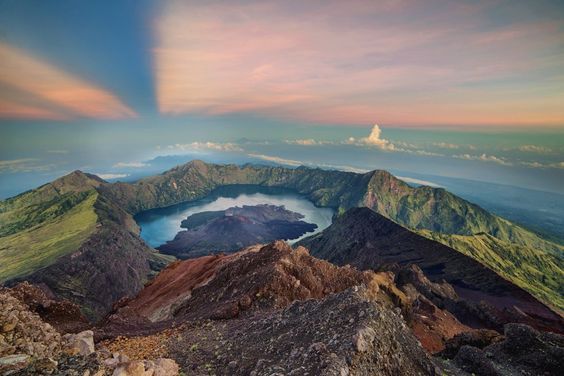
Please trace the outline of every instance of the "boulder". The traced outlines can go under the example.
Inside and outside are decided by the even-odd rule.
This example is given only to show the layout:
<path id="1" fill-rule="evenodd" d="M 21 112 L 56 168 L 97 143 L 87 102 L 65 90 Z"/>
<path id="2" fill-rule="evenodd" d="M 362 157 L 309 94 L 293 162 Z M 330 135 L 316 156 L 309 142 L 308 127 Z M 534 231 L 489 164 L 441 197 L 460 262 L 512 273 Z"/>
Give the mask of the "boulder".
<path id="1" fill-rule="evenodd" d="M 486 342 L 475 338 L 471 341 L 464 341 L 468 343 L 472 342 L 477 346 L 462 345 L 454 358 L 456 365 L 465 371 L 481 375 L 560 375 L 564 367 L 564 336 L 555 333 L 545 332 L 540 332 L 527 325 L 514 323 L 505 325 L 504 335 L 505 339 L 497 340 L 482 349 L 476 347 Z"/>
<path id="2" fill-rule="evenodd" d="M 29 355 L 23 354 L 14 354 L 3 357 L 0 357 L 0 374 L 8 374 L 16 370 L 26 367 L 29 363 L 30 359 Z"/>
<path id="3" fill-rule="evenodd" d="M 78 354 L 86 356 L 94 352 L 95 350 L 93 337 L 94 333 L 90 330 L 86 330 L 76 334 L 67 334 L 63 336 L 64 341 L 66 342 L 65 347 L 65 351 L 66 353 L 75 355 Z"/>
<path id="4" fill-rule="evenodd" d="M 115 376 L 175 376 L 179 374 L 179 367 L 174 360 L 165 358 L 160 358 L 154 361 L 145 361 L 135 360 L 119 364 L 115 369 L 112 375 Z"/>
<path id="5" fill-rule="evenodd" d="M 152 367 L 147 367 L 147 371 L 154 370 L 153 376 L 174 376 L 179 374 L 179 366 L 174 360 L 166 358 L 160 358 L 153 362 Z"/>

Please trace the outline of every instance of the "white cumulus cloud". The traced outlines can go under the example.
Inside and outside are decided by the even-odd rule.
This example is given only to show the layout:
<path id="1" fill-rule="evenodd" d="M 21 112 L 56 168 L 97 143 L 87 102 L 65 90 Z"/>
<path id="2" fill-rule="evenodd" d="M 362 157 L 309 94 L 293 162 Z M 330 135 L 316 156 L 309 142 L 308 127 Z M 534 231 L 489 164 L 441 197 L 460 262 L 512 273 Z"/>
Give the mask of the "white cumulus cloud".
<path id="1" fill-rule="evenodd" d="M 101 178 L 105 180 L 111 179 L 115 179 L 122 178 L 129 176 L 129 174 L 113 173 L 93 173 L 96 175 Z"/>
<path id="2" fill-rule="evenodd" d="M 120 162 L 113 165 L 114 168 L 141 168 L 150 166 L 149 164 L 141 162 Z"/>
<path id="3" fill-rule="evenodd" d="M 459 149 L 460 147 L 460 145 L 455 144 L 451 143 L 441 142 L 437 142 L 433 143 L 434 146 L 445 149 Z"/>
<path id="4" fill-rule="evenodd" d="M 551 153 L 552 151 L 553 150 L 547 147 L 535 145 L 523 145 L 518 147 L 518 150 L 525 152 L 538 153 L 544 154 L 547 153 Z"/>
<path id="5" fill-rule="evenodd" d="M 442 187 L 441 185 L 434 183 L 430 181 L 414 178 L 409 177 L 395 176 L 399 179 L 403 181 L 408 183 L 412 183 L 416 184 L 429 186 L 432 187 Z"/>
<path id="6" fill-rule="evenodd" d="M 391 151 L 395 149 L 395 147 L 390 141 L 381 138 L 382 131 L 379 126 L 375 124 L 372 129 L 368 137 L 359 139 L 359 142 L 368 145 L 375 146 L 383 150 L 389 150 Z"/>
<path id="7" fill-rule="evenodd" d="M 499 157 L 492 155 L 488 155 L 484 153 L 480 155 L 472 155 L 468 154 L 454 155 L 453 157 L 455 158 L 468 160 L 472 160 L 488 162 L 492 162 L 507 166 L 512 165 L 510 162 L 501 157 Z"/>
<path id="8" fill-rule="evenodd" d="M 304 165 L 304 163 L 300 161 L 296 160 L 287 159 L 274 156 L 272 156 L 261 154 L 255 154 L 250 153 L 248 156 L 259 159 L 276 163 L 285 165 L 296 166 Z"/>
<path id="9" fill-rule="evenodd" d="M 241 147 L 234 143 L 226 142 L 228 143 L 221 143 L 211 142 L 194 142 L 186 144 L 178 144 L 170 145 L 166 148 L 170 149 L 183 151 L 198 150 L 212 150 L 230 152 L 240 152 L 244 150 Z"/>

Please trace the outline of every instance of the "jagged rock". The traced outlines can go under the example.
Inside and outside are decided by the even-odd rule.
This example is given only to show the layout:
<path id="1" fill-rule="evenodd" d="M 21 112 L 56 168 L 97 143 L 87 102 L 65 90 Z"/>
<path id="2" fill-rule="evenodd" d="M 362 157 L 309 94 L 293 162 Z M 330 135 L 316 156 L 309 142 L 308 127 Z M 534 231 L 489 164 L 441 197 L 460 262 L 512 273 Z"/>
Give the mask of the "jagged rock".
<path id="1" fill-rule="evenodd" d="M 145 372 L 145 366 L 143 361 L 133 361 L 120 365 L 116 368 L 112 374 L 114 376 L 152 376 L 153 372 Z"/>
<path id="2" fill-rule="evenodd" d="M 321 298 L 333 292 L 338 292 L 371 279 L 372 274 L 345 267 L 337 267 L 325 261 L 312 257 L 305 248 L 299 247 L 294 250 L 283 241 L 278 241 L 265 246 L 253 246 L 234 254 L 219 256 L 208 256 L 172 264 L 153 280 L 138 296 L 127 302 L 107 319 L 106 328 L 110 330 L 131 327 L 148 327 L 148 321 L 163 321 L 167 319 L 200 319 L 204 318 L 225 319 L 234 318 L 257 309 L 285 307 L 296 299 Z"/>
<path id="3" fill-rule="evenodd" d="M 503 337 L 496 331 L 484 329 L 478 329 L 458 334 L 446 342 L 445 349 L 439 355 L 446 358 L 454 358 L 462 346 L 467 345 L 482 349 L 492 344 L 503 340 Z"/>
<path id="4" fill-rule="evenodd" d="M 72 355 L 80 355 L 87 356 L 95 351 L 94 341 L 93 337 L 94 333 L 90 330 L 86 330 L 76 334 L 66 334 L 63 338 L 65 342 L 65 352 Z"/>
<path id="5" fill-rule="evenodd" d="M 315 330 L 315 337 L 298 337 L 297 341 L 303 341 L 304 349 L 321 364 L 335 374 L 351 372 L 347 358 L 351 356 L 334 350 L 342 346 L 354 348 L 355 354 L 373 354 L 375 338 L 379 338 L 382 330 L 366 324 L 367 317 L 375 309 L 370 305 L 356 311 L 344 313 L 337 322 L 300 322 L 300 314 L 311 320 L 320 314 L 310 312 L 298 302 L 306 300 L 323 302 L 334 294 L 351 288 L 356 293 L 361 285 L 366 285 L 366 302 L 379 302 L 378 315 L 385 316 L 387 311 L 396 316 L 402 331 L 410 332 L 403 319 L 407 319 L 412 326 L 425 327 L 427 331 L 416 330 L 417 337 L 426 345 L 432 331 L 440 332 L 440 343 L 462 329 L 469 330 L 446 312 L 439 309 L 416 290 L 410 298 L 395 286 L 393 273 L 362 272 L 350 267 L 338 267 L 312 257 L 304 247 L 293 249 L 283 242 L 277 242 L 264 246 L 252 247 L 232 255 L 204 257 L 172 264 L 136 297 L 126 301 L 110 318 L 107 324 L 114 333 L 125 329 L 124 337 L 117 338 L 111 346 L 116 350 L 124 340 L 131 343 L 128 347 L 137 348 L 143 341 L 126 340 L 127 335 L 138 334 L 152 326 L 156 332 L 172 322 L 198 322 L 203 319 L 212 319 L 205 334 L 189 329 L 179 335 L 167 336 L 168 348 L 178 352 L 175 357 L 187 371 L 195 364 L 210 364 L 216 373 L 218 368 L 231 370 L 237 374 L 269 372 L 274 374 L 273 364 L 255 359 L 252 367 L 239 361 L 214 347 L 207 350 L 214 355 L 212 359 L 196 359 L 189 365 L 185 359 L 192 359 L 197 349 L 213 346 L 208 337 L 221 331 L 212 320 L 221 320 L 226 323 L 228 332 L 223 334 L 227 338 L 240 338 L 246 346 L 241 352 L 247 352 L 248 343 L 258 342 L 267 348 L 280 348 L 274 345 L 278 340 L 270 327 L 250 328 L 242 332 L 239 326 L 245 326 L 252 317 L 271 322 L 274 327 L 287 327 L 290 320 L 298 321 L 304 331 Z M 292 361 L 282 372 L 298 374 L 310 366 L 302 364 L 298 355 L 291 351 L 288 355 Z M 181 347 L 188 353 L 176 349 L 176 336 L 186 338 L 207 337 L 206 344 L 192 342 Z M 152 323 L 146 319 L 159 317 L 167 309 L 169 318 Z M 430 288 L 435 286 L 420 274 L 423 285 Z M 214 346 L 222 348 L 237 345 L 228 341 Z M 338 325 L 347 330 L 346 335 L 336 335 Z M 137 321 L 136 314 L 145 314 L 145 321 Z M 231 322 L 237 322 L 237 330 L 231 333 Z M 290 309 L 296 310 L 293 315 L 283 316 Z M 264 347 L 256 347 L 255 352 L 264 353 Z M 451 292 L 447 284 L 442 284 L 441 289 Z M 146 336 L 146 343 L 152 342 L 152 336 Z M 325 339 L 324 332 L 331 333 L 331 337 Z M 418 309 L 413 308 L 413 303 L 418 303 Z M 340 303 L 336 311 L 343 310 Z M 418 344 L 417 351 L 424 353 Z M 289 335 L 280 331 L 279 336 Z"/>
<path id="6" fill-rule="evenodd" d="M 372 328 L 368 327 L 364 327 L 359 329 L 355 335 L 354 334 L 353 340 L 355 344 L 356 350 L 361 353 L 368 351 L 373 341 L 376 334 Z"/>
<path id="7" fill-rule="evenodd" d="M 61 358 L 58 359 L 58 364 L 57 369 L 54 373 L 59 376 L 104 376 L 111 375 L 111 370 L 104 366 L 99 353 L 93 353 L 87 356 L 75 355 L 77 356 L 71 356 L 63 354 Z M 30 369 L 25 375 L 35 375 L 34 370 Z"/>
<path id="8" fill-rule="evenodd" d="M 58 363 L 57 361 L 50 358 L 44 358 L 38 360 L 34 362 L 34 367 L 38 372 L 46 374 L 50 374 L 52 373 L 57 369 Z"/>
<path id="9" fill-rule="evenodd" d="M 472 346 L 464 345 L 460 349 L 454 360 L 459 367 L 464 370 L 464 371 L 483 376 L 500 376 L 500 373 L 496 369 L 491 360 L 487 358 L 485 354 L 477 348 Z"/>
<path id="10" fill-rule="evenodd" d="M 13 321 L 5 323 L 2 327 L 2 331 L 3 333 L 7 333 L 13 331 L 15 328 L 17 323 L 15 319 L 15 317 L 13 317 Z"/>
<path id="11" fill-rule="evenodd" d="M 504 331 L 505 339 L 494 343 L 485 347 L 481 350 L 473 346 L 463 345 L 454 359 L 457 365 L 463 370 L 481 375 L 497 375 L 508 376 L 521 375 L 526 376 L 549 375 L 560 375 L 564 367 L 564 335 L 547 332 L 540 332 L 524 324 L 507 324 Z"/>
<path id="12" fill-rule="evenodd" d="M 297 243 L 309 248 L 312 255 L 339 265 L 349 264 L 363 270 L 369 269 L 376 270 L 396 271 L 398 267 L 409 267 L 398 274 L 397 284 L 402 285 L 408 283 L 413 285 L 428 299 L 441 309 L 447 309 L 462 323 L 471 327 L 502 330 L 504 323 L 521 322 L 542 330 L 562 332 L 564 321 L 561 316 L 539 301 L 529 293 L 496 273 L 485 265 L 459 251 L 424 237 L 394 222 L 388 218 L 367 208 L 354 208 L 335 218 L 331 225 L 322 232 L 304 239 Z M 427 278 L 436 284 L 427 290 Z M 437 200 L 425 201 L 426 207 Z M 436 218 L 434 212 L 425 219 Z M 421 212 L 406 210 L 403 214 Z M 381 197 L 375 197 L 377 205 Z M 460 219 L 467 218 L 467 212 Z M 417 269 L 409 264 L 417 264 Z"/>
<path id="13" fill-rule="evenodd" d="M 441 305 L 442 301 L 446 299 L 455 300 L 459 298 L 454 289 L 451 285 L 443 281 L 438 283 L 430 281 L 419 266 L 415 264 L 411 264 L 397 270 L 395 281 L 399 288 L 400 287 L 409 284 L 413 285 L 419 293 L 420 293 L 437 305 Z"/>
<path id="14" fill-rule="evenodd" d="M 421 341 L 424 348 L 431 353 L 436 353 L 443 350 L 447 341 L 455 335 L 471 330 L 471 328 L 459 322 L 457 318 L 445 308 L 445 302 L 451 302 L 459 298 L 451 285 L 443 281 L 439 283 L 431 282 L 417 265 L 412 264 L 405 267 L 396 266 L 394 281 L 401 291 L 403 291 L 410 300 L 408 311 L 405 317 L 417 338 Z"/>

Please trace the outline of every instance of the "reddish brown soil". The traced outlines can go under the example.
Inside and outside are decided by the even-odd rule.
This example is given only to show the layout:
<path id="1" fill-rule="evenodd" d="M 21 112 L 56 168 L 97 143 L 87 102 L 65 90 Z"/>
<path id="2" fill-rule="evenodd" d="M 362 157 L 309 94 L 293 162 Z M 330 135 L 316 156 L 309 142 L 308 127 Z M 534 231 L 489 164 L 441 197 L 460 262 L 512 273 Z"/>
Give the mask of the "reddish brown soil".
<path id="1" fill-rule="evenodd" d="M 203 285 L 213 279 L 218 269 L 223 265 L 236 257 L 235 255 L 214 255 L 212 256 L 206 256 L 195 259 L 174 262 L 166 268 L 132 300 L 127 303 L 127 307 L 138 315 L 145 317 L 152 321 L 158 321 L 172 318 L 170 311 L 173 305 L 178 304 L 185 300 L 190 298 L 192 290 Z"/>
<path id="2" fill-rule="evenodd" d="M 339 267 L 311 256 L 304 247 L 293 249 L 284 242 L 278 241 L 265 246 L 254 246 L 234 254 L 209 256 L 177 262 L 170 265 L 164 270 L 134 298 L 123 302 L 108 319 L 104 329 L 109 337 L 120 335 L 151 335 L 166 328 L 194 320 L 206 319 L 221 320 L 247 316 L 259 312 L 269 312 L 286 307 L 294 302 L 312 299 L 322 299 L 329 295 L 341 292 L 353 286 L 367 285 L 374 294 L 374 299 L 389 308 L 398 307 L 427 351 L 434 353 L 443 350 L 445 342 L 456 334 L 470 330 L 447 311 L 440 309 L 422 294 L 428 289 L 446 293 L 454 293 L 449 284 L 434 284 L 424 277 L 419 269 L 409 272 L 417 276 L 416 283 L 402 286 L 403 291 L 396 286 L 394 273 L 377 273 L 370 271 L 363 272 L 349 266 Z"/>
<path id="3" fill-rule="evenodd" d="M 420 297 L 417 301 L 413 303 L 414 309 L 414 314 L 411 323 L 411 329 L 422 345 L 427 351 L 433 354 L 444 350 L 446 342 L 457 334 L 473 330 L 467 326 L 462 324 L 449 312 L 438 308 L 424 297 Z"/>

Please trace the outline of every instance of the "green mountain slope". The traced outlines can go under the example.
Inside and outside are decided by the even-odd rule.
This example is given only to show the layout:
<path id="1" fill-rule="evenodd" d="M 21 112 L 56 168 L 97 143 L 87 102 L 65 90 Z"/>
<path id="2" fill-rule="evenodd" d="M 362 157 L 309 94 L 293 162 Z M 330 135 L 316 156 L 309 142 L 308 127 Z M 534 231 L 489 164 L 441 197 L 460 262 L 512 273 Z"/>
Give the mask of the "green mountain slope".
<path id="1" fill-rule="evenodd" d="M 98 218 L 93 208 L 98 196 L 95 188 L 102 184 L 102 180 L 95 176 L 74 172 L 60 179 L 4 201 L 0 201 L 0 282 L 13 278 L 24 276 L 53 263 L 60 257 L 75 250 L 94 232 Z"/>
<path id="2" fill-rule="evenodd" d="M 77 249 L 95 230 L 97 218 L 93 206 L 98 194 L 91 192 L 85 195 L 78 195 L 83 198 L 70 208 L 66 208 L 62 213 L 55 217 L 51 217 L 38 223 L 32 222 L 31 226 L 6 236 L 0 237 L 0 282 L 13 278 L 24 276 L 53 263 L 58 258 Z M 65 197 L 62 205 L 54 204 L 46 209 L 50 212 L 57 212 L 59 208 L 68 202 Z M 26 226 L 23 222 L 19 221 L 18 226 Z"/>
<path id="3" fill-rule="evenodd" d="M 424 236 L 449 246 L 489 267 L 508 280 L 525 289 L 542 301 L 561 310 L 564 310 L 564 271 L 562 257 L 538 247 L 532 248 L 501 240 L 488 234 L 462 235 L 439 234 L 424 230 L 418 232 Z"/>
<path id="4" fill-rule="evenodd" d="M 76 171 L 46 185 L 0 202 L 0 282 L 12 283 L 24 279 L 39 283 L 44 283 L 61 297 L 65 297 L 80 304 L 87 315 L 94 319 L 103 316 L 117 299 L 138 292 L 154 272 L 170 262 L 174 258 L 156 253 L 139 238 L 139 230 L 132 216 L 100 193 L 98 189 L 108 183 L 95 176 Z"/>

